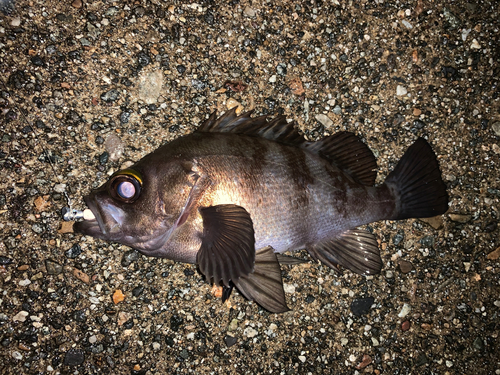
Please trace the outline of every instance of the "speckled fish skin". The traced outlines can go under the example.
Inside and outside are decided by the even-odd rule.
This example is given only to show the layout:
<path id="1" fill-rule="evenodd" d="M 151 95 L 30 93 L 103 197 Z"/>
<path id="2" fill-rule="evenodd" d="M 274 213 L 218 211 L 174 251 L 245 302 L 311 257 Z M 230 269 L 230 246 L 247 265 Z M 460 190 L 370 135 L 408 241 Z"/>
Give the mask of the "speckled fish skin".
<path id="1" fill-rule="evenodd" d="M 252 263 L 246 268 L 237 262 L 256 262 L 255 254 L 249 255 L 242 250 L 241 258 L 226 261 L 216 249 L 219 237 L 237 238 L 235 243 L 248 242 L 252 252 L 270 246 L 275 253 L 307 248 L 313 257 L 322 261 L 334 268 L 339 264 L 359 273 L 374 273 L 380 270 L 381 264 L 376 242 L 372 235 L 351 230 L 357 226 L 384 219 L 406 218 L 412 215 L 403 205 L 396 173 L 380 186 L 367 186 L 358 181 L 374 181 L 373 156 L 365 145 L 356 146 L 360 154 L 369 154 L 367 166 L 356 169 L 356 156 L 340 169 L 335 162 L 335 157 L 351 159 L 350 155 L 336 145 L 333 151 L 321 150 L 322 144 L 297 140 L 297 132 L 281 118 L 273 123 L 279 132 L 285 132 L 285 136 L 260 137 L 258 129 L 266 122 L 261 116 L 249 130 L 236 130 L 250 121 L 249 113 L 238 117 L 233 112 L 226 115 L 219 127 L 208 131 L 199 131 L 166 144 L 129 168 L 142 177 L 142 187 L 139 198 L 132 203 L 119 201 L 112 193 L 109 181 L 84 199 L 97 220 L 75 223 L 75 230 L 95 237 L 128 245 L 149 256 L 164 257 L 180 262 L 201 263 L 200 268 L 207 278 L 227 285 L 251 273 L 259 274 Z M 439 168 L 433 167 L 432 172 L 439 188 L 438 206 L 423 212 L 427 217 L 443 213 L 447 204 L 446 192 L 440 176 Z M 247 290 L 244 294 L 272 311 L 286 311 L 271 302 Z M 203 208 L 219 207 L 222 215 L 228 215 L 230 224 L 217 216 L 219 211 L 204 214 Z M 237 227 L 253 226 L 253 232 L 232 232 L 232 216 Z M 435 157 L 427 143 L 421 140 L 424 150 L 436 164 Z M 204 246 L 210 248 L 210 257 L 201 259 L 200 253 Z M 358 141 L 354 135 L 345 132 L 346 139 Z M 267 282 L 262 280 L 262 289 L 266 289 Z M 236 284 L 242 291 L 246 285 Z M 426 198 L 417 207 L 427 203 Z M 214 226 L 209 225 L 211 220 L 216 222 Z M 353 176 L 348 172 L 354 168 Z M 228 249 L 235 253 L 239 249 Z"/>

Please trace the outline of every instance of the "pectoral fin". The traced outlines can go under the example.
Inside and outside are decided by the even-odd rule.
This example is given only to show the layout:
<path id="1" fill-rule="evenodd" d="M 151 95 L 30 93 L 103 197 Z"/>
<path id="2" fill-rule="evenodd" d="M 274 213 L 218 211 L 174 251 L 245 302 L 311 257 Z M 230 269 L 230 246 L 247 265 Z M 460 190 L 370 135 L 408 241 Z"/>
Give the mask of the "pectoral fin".
<path id="1" fill-rule="evenodd" d="M 233 282 L 240 292 L 248 299 L 254 301 L 270 312 L 278 313 L 290 311 L 286 304 L 284 291 L 281 276 L 281 269 L 277 257 L 272 248 L 270 246 L 260 249 L 256 252 L 254 272 L 235 280 Z"/>
<path id="2" fill-rule="evenodd" d="M 253 271 L 255 259 L 255 243 L 253 225 L 250 215 L 245 209 L 239 206 L 229 204 L 204 208 L 200 209 L 203 225 L 202 243 L 197 255 L 197 262 L 200 270 L 210 282 L 211 278 L 216 285 L 222 281 L 224 286 L 230 288 L 230 282 L 247 275 Z"/>
<path id="3" fill-rule="evenodd" d="M 364 230 L 358 229 L 352 229 L 344 232 L 336 238 L 309 246 L 307 250 L 314 259 L 322 262 L 337 271 L 340 271 L 338 264 L 356 273 L 366 275 L 376 274 L 380 272 L 382 265 L 377 242 L 374 236 L 370 233 Z"/>

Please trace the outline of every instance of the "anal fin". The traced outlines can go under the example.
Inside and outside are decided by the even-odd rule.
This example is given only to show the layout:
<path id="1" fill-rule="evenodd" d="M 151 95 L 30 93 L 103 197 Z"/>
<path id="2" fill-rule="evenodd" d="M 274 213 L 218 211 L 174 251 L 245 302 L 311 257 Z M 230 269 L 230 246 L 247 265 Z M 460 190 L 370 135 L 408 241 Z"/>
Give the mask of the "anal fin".
<path id="1" fill-rule="evenodd" d="M 277 257 L 272 248 L 269 246 L 261 249 L 257 250 L 255 257 L 255 262 L 254 271 L 246 276 L 242 276 L 235 280 L 233 282 L 240 292 L 248 299 L 254 301 L 270 312 L 279 313 L 290 311 L 286 304 L 284 291 L 281 276 L 281 269 Z"/>
<path id="2" fill-rule="evenodd" d="M 343 232 L 338 237 L 306 247 L 308 251 L 313 258 L 320 261 L 335 270 L 340 272 L 339 265 L 361 275 L 370 275 L 379 273 L 382 266 L 378 244 L 373 234 L 361 229 L 354 229 Z"/>

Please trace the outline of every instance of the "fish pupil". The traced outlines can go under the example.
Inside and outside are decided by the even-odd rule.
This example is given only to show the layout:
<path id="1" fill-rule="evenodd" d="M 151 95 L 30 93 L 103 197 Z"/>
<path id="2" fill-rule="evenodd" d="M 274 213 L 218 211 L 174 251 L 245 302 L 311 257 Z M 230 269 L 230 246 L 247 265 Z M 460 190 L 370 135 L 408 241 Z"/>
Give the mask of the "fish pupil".
<path id="1" fill-rule="evenodd" d="M 136 192 L 136 189 L 133 183 L 129 181 L 124 181 L 119 183 L 116 190 L 118 195 L 122 198 L 125 199 L 129 199 L 133 198 Z"/>

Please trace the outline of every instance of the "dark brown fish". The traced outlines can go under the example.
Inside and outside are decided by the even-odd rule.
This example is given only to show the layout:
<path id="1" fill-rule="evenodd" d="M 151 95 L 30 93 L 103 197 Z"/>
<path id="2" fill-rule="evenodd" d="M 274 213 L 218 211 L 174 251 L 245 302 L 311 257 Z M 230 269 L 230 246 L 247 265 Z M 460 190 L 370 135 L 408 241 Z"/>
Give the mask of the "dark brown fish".
<path id="1" fill-rule="evenodd" d="M 77 232 L 130 246 L 149 256 L 164 257 L 177 261 L 197 264 L 206 279 L 226 288 L 226 296 L 234 284 L 242 294 L 272 312 L 287 311 L 280 270 L 279 262 L 292 263 L 294 258 L 278 255 L 284 252 L 306 248 L 313 258 L 337 270 L 341 266 L 360 274 L 380 273 L 381 261 L 375 236 L 357 226 L 380 220 L 430 217 L 445 213 L 448 206 L 448 198 L 435 155 L 427 142 L 421 137 L 410 147 L 382 185 L 375 187 L 376 163 L 373 152 L 352 133 L 340 132 L 317 142 L 307 142 L 282 115 L 269 122 L 265 116 L 250 118 L 251 112 L 238 116 L 231 110 L 218 119 L 214 113 L 193 134 L 177 139 L 146 156 L 131 167 L 116 173 L 102 186 L 84 198 L 93 215 L 87 220 L 76 223 L 74 227 Z"/>

